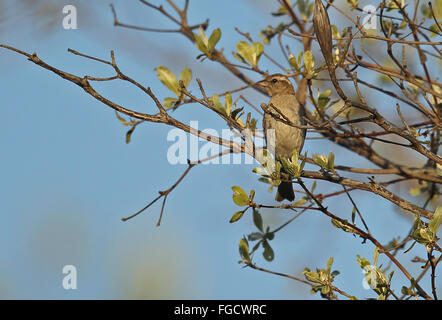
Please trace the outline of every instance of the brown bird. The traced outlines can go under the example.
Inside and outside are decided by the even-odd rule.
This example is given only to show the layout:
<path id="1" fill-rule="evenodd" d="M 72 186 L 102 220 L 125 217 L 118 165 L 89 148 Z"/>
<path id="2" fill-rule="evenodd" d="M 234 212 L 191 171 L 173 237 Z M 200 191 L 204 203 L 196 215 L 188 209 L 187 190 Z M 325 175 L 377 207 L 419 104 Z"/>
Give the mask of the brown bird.
<path id="1" fill-rule="evenodd" d="M 288 77 L 282 74 L 274 74 L 267 77 L 262 81 L 258 82 L 257 84 L 267 89 L 268 93 L 271 98 L 269 102 L 269 109 L 272 114 L 279 116 L 278 111 L 273 109 L 270 103 L 275 107 L 292 123 L 296 125 L 304 125 L 304 118 L 305 112 L 304 107 L 300 105 L 296 98 L 294 89 Z M 265 137 L 268 149 L 270 144 L 274 143 L 273 149 L 270 145 L 270 151 L 274 153 L 276 160 L 280 160 L 283 157 L 290 159 L 295 149 L 300 153 L 304 143 L 306 133 L 306 129 L 297 128 L 289 125 L 280 120 L 275 119 L 272 115 L 266 112 L 263 119 L 263 125 Z M 286 199 L 293 202 L 295 197 L 292 183 L 283 181 L 278 187 L 276 198 L 277 202 Z M 270 141 L 270 139 L 271 129 L 274 129 L 274 142 Z M 285 118 L 280 116 L 283 120 Z"/>

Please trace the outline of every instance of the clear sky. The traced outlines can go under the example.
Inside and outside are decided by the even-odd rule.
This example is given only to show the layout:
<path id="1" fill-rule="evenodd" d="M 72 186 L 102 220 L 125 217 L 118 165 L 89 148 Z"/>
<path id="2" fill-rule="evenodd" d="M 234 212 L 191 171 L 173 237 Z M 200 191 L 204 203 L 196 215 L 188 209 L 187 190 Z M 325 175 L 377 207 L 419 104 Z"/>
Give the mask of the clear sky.
<path id="1" fill-rule="evenodd" d="M 166 138 L 171 127 L 149 123 L 136 128 L 130 144 L 125 143 L 126 130 L 117 119 L 114 111 L 89 96 L 78 87 L 27 61 L 24 57 L 2 49 L 0 53 L 0 109 L 2 121 L 0 128 L 0 298 L 59 299 L 160 298 L 194 299 L 315 299 L 307 285 L 239 266 L 238 243 L 241 237 L 255 230 L 249 214 L 233 225 L 228 220 L 238 208 L 232 201 L 231 186 L 238 185 L 246 190 L 255 189 L 257 199 L 271 205 L 274 197 L 252 172 L 254 165 L 201 165 L 194 168 L 168 198 L 161 227 L 155 227 L 162 203 L 157 203 L 143 214 L 127 222 L 119 220 L 141 208 L 174 183 L 187 166 L 168 164 L 166 156 L 170 144 Z M 68 48 L 108 60 L 112 49 L 122 71 L 153 90 L 161 100 L 171 94 L 158 80 L 154 68 L 164 65 L 177 74 L 187 65 L 203 82 L 209 95 L 241 86 L 240 82 L 215 63 L 196 61 L 199 50 L 181 35 L 150 33 L 114 27 L 109 1 L 68 1 L 78 8 L 78 30 L 62 29 L 62 11 L 65 1 L 36 1 L 31 7 L 28 1 L 0 1 L 0 42 L 38 55 L 49 64 L 80 76 L 112 76 L 110 67 L 67 53 Z M 372 259 L 374 247 L 331 226 L 330 220 L 318 212 L 307 212 L 278 234 L 271 243 L 275 251 L 275 261 L 265 262 L 260 251 L 255 256 L 256 265 L 301 277 L 303 268 L 324 267 L 329 257 L 334 256 L 334 268 L 342 272 L 336 279 L 337 286 L 358 297 L 374 297 L 375 293 L 362 287 L 363 274 L 356 262 L 356 254 Z M 249 32 L 256 41 L 259 30 L 280 21 L 267 12 L 279 9 L 275 1 L 214 1 L 190 0 L 189 23 L 194 24 L 210 18 L 209 31 L 220 26 L 223 35 L 219 43 L 229 59 L 237 41 L 243 40 L 233 27 Z M 409 231 L 413 221 L 381 198 L 366 198 L 364 192 L 355 192 L 354 196 L 358 201 L 372 232 L 384 243 Z M 151 100 L 133 87 L 120 81 L 95 84 L 98 91 L 121 105 L 143 112 L 157 112 Z M 154 28 L 173 28 L 166 19 L 135 0 L 113 0 L 120 21 Z M 184 106 L 173 114 L 185 123 L 198 119 L 200 129 L 211 128 L 219 130 L 226 125 L 196 104 Z M 305 152 L 327 154 L 333 150 L 338 164 L 363 166 L 368 164 L 348 152 L 321 140 L 308 140 L 304 147 Z M 265 224 L 275 228 L 291 217 L 293 213 L 274 210 L 262 210 Z M 78 272 L 78 290 L 65 290 L 62 286 L 64 265 L 75 265 Z M 352 207 L 344 197 L 326 202 L 341 217 L 350 219 Z M 426 255 L 421 247 L 399 258 L 416 275 L 420 266 L 409 262 L 415 255 Z M 268 99 L 250 89 L 242 93 L 258 105 Z M 338 191 L 339 187 L 324 183 L 317 187 L 323 192 Z M 393 283 L 404 284 L 402 274 L 396 272 Z M 275 72 L 280 71 L 264 60 L 263 67 Z M 197 85 L 193 79 L 190 89 L 197 95 Z M 265 48 L 279 59 L 278 50 Z M 287 42 L 296 53 L 296 43 Z M 256 74 L 249 75 L 259 81 Z"/>

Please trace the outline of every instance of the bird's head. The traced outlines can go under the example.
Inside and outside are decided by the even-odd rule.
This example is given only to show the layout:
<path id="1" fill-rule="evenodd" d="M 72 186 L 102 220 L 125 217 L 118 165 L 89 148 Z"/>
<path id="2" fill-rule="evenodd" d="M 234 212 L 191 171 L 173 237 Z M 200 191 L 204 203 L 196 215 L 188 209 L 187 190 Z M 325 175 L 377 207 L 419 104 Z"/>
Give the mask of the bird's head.
<path id="1" fill-rule="evenodd" d="M 282 74 L 274 74 L 268 76 L 263 80 L 256 84 L 260 86 L 266 88 L 266 89 L 271 97 L 278 95 L 284 95 L 295 94 L 293 86 L 288 77 Z"/>

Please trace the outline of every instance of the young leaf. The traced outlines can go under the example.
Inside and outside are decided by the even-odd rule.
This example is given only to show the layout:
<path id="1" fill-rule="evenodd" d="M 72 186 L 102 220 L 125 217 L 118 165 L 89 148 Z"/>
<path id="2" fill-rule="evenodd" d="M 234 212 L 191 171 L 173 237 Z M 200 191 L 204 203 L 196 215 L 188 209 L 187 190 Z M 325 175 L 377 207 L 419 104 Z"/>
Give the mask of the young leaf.
<path id="1" fill-rule="evenodd" d="M 364 269 L 364 267 L 369 266 L 371 265 L 369 261 L 365 258 L 361 258 L 358 254 L 357 256 L 357 263 L 358 263 L 360 267 Z"/>
<path id="2" fill-rule="evenodd" d="M 240 56 L 250 63 L 252 63 L 253 59 L 252 51 L 250 45 L 245 41 L 240 41 L 242 42 L 238 42 L 236 46 L 238 52 Z"/>
<path id="3" fill-rule="evenodd" d="M 257 211 L 259 210 L 253 209 L 253 220 L 256 227 L 262 232 L 263 232 L 263 220 L 261 214 Z"/>
<path id="4" fill-rule="evenodd" d="M 347 1 L 352 7 L 352 9 L 356 9 L 358 6 L 358 1 L 356 0 L 347 0 Z"/>
<path id="5" fill-rule="evenodd" d="M 245 262 L 250 264 L 251 262 L 250 256 L 249 253 L 249 246 L 247 240 L 244 238 L 242 238 L 239 243 L 239 253 L 241 257 Z"/>
<path id="6" fill-rule="evenodd" d="M 218 28 L 213 31 L 208 41 L 208 49 L 209 53 L 211 53 L 220 39 L 221 35 L 221 30 Z"/>
<path id="7" fill-rule="evenodd" d="M 255 190 L 251 189 L 249 193 L 249 198 L 252 202 L 253 201 L 255 194 Z"/>
<path id="8" fill-rule="evenodd" d="M 442 223 L 442 208 L 440 205 L 435 211 L 433 215 L 433 217 L 430 221 L 428 227 L 431 232 L 433 232 L 433 233 L 435 236 L 437 232 L 441 223 Z"/>
<path id="9" fill-rule="evenodd" d="M 244 41 L 240 41 L 242 42 L 238 42 L 236 47 L 238 53 L 240 57 L 239 58 L 245 60 L 255 68 L 257 66 L 259 59 L 262 54 L 264 50 L 264 46 L 259 42 L 253 43 L 251 47 L 248 42 Z"/>
<path id="10" fill-rule="evenodd" d="M 256 42 L 252 44 L 252 48 L 254 56 L 254 59 L 252 64 L 255 68 L 256 67 L 258 62 L 260 58 L 260 57 L 264 51 L 264 47 L 261 42 Z"/>
<path id="11" fill-rule="evenodd" d="M 247 61 L 239 54 L 235 52 L 232 52 L 232 55 L 239 61 L 245 64 L 247 64 Z"/>
<path id="12" fill-rule="evenodd" d="M 183 83 L 185 88 L 187 88 L 189 85 L 192 78 L 192 71 L 186 66 L 184 70 L 180 73 L 180 79 Z"/>
<path id="13" fill-rule="evenodd" d="M 307 201 L 305 197 L 300 198 L 298 201 L 297 201 L 292 204 L 294 206 L 300 206 L 306 203 L 307 203 Z"/>
<path id="14" fill-rule="evenodd" d="M 196 47 L 202 52 L 206 55 L 210 54 L 208 49 L 204 43 L 200 35 L 194 34 L 195 42 Z"/>
<path id="15" fill-rule="evenodd" d="M 334 260 L 333 257 L 330 257 L 327 263 L 327 273 L 330 273 L 331 271 L 331 267 L 333 263 Z"/>
<path id="16" fill-rule="evenodd" d="M 317 185 L 317 182 L 316 179 L 313 183 L 311 190 L 312 194 L 313 193 Z"/>
<path id="17" fill-rule="evenodd" d="M 304 62 L 305 68 L 308 73 L 312 73 L 315 63 L 314 58 L 311 52 L 312 51 L 306 51 L 304 55 Z"/>
<path id="18" fill-rule="evenodd" d="M 300 66 L 297 61 L 297 60 L 293 54 L 290 54 L 289 57 L 289 62 L 292 67 L 297 71 L 300 71 Z"/>
<path id="19" fill-rule="evenodd" d="M 269 245 L 267 241 L 264 240 L 262 243 L 262 245 L 264 249 L 263 253 L 263 257 L 268 261 L 270 262 L 273 261 L 274 257 L 274 252 L 270 245 Z"/>
<path id="20" fill-rule="evenodd" d="M 209 101 L 211 101 L 216 109 L 221 113 L 225 115 L 227 115 L 224 107 L 219 100 L 219 95 L 215 94 L 213 96 L 209 98 Z"/>
<path id="21" fill-rule="evenodd" d="M 131 139 L 131 136 L 136 127 L 137 126 L 132 126 L 132 128 L 127 131 L 126 136 L 126 144 L 129 144 Z"/>
<path id="22" fill-rule="evenodd" d="M 167 97 L 166 97 L 163 102 L 164 103 L 162 103 L 165 108 L 169 108 L 173 106 L 173 105 L 179 101 L 177 98 Z"/>
<path id="23" fill-rule="evenodd" d="M 263 234 L 259 232 L 254 232 L 248 235 L 248 240 L 251 241 L 255 241 L 263 238 Z"/>
<path id="24" fill-rule="evenodd" d="M 327 165 L 328 169 L 333 170 L 334 170 L 334 154 L 331 152 L 330 151 L 328 158 Z"/>
<path id="25" fill-rule="evenodd" d="M 225 105 L 225 111 L 227 116 L 229 116 L 231 114 L 232 108 L 232 98 L 229 92 L 227 93 L 226 94 L 224 99 Z"/>
<path id="26" fill-rule="evenodd" d="M 321 109 L 325 107 L 330 100 L 329 95 L 330 97 L 331 91 L 332 90 L 328 89 L 320 94 L 318 98 L 318 105 Z"/>
<path id="27" fill-rule="evenodd" d="M 208 48 L 208 39 L 202 27 L 200 25 L 198 29 L 199 31 L 200 37 L 206 48 Z"/>
<path id="28" fill-rule="evenodd" d="M 136 122 L 135 120 L 128 121 L 121 116 L 119 114 L 117 111 L 115 111 L 117 119 L 125 126 L 132 126 L 137 123 Z"/>
<path id="29" fill-rule="evenodd" d="M 238 211 L 234 213 L 234 214 L 231 218 L 229 222 L 230 223 L 236 222 L 237 221 L 241 219 L 245 212 L 245 210 L 241 210 L 243 211 Z"/>
<path id="30" fill-rule="evenodd" d="M 238 186 L 233 186 L 232 189 L 234 192 L 234 193 L 232 197 L 234 202 L 239 206 L 244 206 L 248 205 L 250 201 L 248 196 L 246 192 L 241 188 Z"/>
<path id="31" fill-rule="evenodd" d="M 331 223 L 332 221 L 333 226 L 335 226 L 337 228 L 341 229 L 346 232 L 354 232 L 354 229 L 346 224 L 336 219 L 332 218 Z"/>
<path id="32" fill-rule="evenodd" d="M 355 221 L 356 207 L 353 207 L 351 218 L 352 220 L 353 225 Z"/>
<path id="33" fill-rule="evenodd" d="M 373 265 L 376 266 L 377 266 L 377 263 L 379 255 L 379 251 L 377 247 L 375 247 L 374 252 Z"/>
<path id="34" fill-rule="evenodd" d="M 161 67 L 155 68 L 155 71 L 157 71 L 157 76 L 166 87 L 173 92 L 178 96 L 180 96 L 180 87 L 177 79 L 175 75 L 168 68 L 164 66 L 159 66 Z"/>

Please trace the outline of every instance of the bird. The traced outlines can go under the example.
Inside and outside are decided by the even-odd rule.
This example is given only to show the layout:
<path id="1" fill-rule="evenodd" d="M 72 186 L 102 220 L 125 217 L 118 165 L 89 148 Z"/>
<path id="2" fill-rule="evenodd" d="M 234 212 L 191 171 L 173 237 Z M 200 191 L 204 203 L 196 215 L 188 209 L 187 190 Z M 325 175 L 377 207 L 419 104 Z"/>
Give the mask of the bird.
<path id="1" fill-rule="evenodd" d="M 281 157 L 289 159 L 292 157 L 294 150 L 300 153 L 304 144 L 306 132 L 305 128 L 300 128 L 289 125 L 280 120 L 276 119 L 273 115 L 279 116 L 279 111 L 283 115 L 282 119 L 288 120 L 295 125 L 305 125 L 304 119 L 305 111 L 304 107 L 297 101 L 295 90 L 292 84 L 287 76 L 279 73 L 267 76 L 264 80 L 257 82 L 257 85 L 266 89 L 270 97 L 269 106 L 264 114 L 263 121 L 263 126 L 267 147 L 272 143 L 274 143 L 274 148 L 272 145 L 269 151 L 274 154 L 276 160 L 281 161 Z M 292 182 L 283 181 L 279 184 L 275 199 L 279 202 L 284 200 L 293 201 L 295 198 Z M 267 130 L 274 130 L 274 134 L 269 136 L 272 132 Z M 286 173 L 282 167 L 281 172 Z M 277 110 L 271 107 L 272 104 Z M 270 141 L 270 139 L 274 139 L 274 142 Z M 272 114 L 268 113 L 269 109 Z"/>

